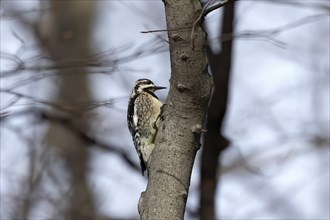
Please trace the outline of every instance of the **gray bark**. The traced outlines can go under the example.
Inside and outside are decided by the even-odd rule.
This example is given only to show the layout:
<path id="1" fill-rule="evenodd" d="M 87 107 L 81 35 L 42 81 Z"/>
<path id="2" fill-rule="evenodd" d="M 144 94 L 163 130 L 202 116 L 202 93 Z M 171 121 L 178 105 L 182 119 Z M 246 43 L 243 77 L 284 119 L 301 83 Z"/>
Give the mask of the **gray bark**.
<path id="1" fill-rule="evenodd" d="M 189 188 L 192 169 L 196 153 L 200 145 L 199 140 L 200 135 L 204 122 L 208 102 L 212 85 L 212 81 L 207 69 L 208 65 L 207 58 L 204 46 L 206 41 L 206 35 L 202 29 L 198 25 L 194 32 L 194 49 L 192 49 L 191 40 L 191 29 L 181 29 L 177 31 L 169 31 L 168 34 L 170 47 L 171 65 L 172 72 L 170 82 L 170 88 L 161 119 L 161 125 L 156 140 L 156 147 L 152 155 L 149 172 L 149 180 L 146 192 L 142 193 L 139 203 L 139 211 L 142 219 L 183 219 Z M 167 27 L 169 29 L 175 29 L 190 26 L 195 22 L 201 12 L 201 6 L 198 0 L 183 0 L 179 1 L 175 0 L 165 0 Z"/>

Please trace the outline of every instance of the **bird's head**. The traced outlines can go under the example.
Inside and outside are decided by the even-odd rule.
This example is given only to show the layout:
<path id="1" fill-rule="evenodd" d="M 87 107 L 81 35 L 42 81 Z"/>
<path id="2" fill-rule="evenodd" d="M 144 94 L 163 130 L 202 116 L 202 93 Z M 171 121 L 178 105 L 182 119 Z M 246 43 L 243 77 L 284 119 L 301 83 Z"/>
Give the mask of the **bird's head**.
<path id="1" fill-rule="evenodd" d="M 157 90 L 164 89 L 166 89 L 166 87 L 158 86 L 155 85 L 151 80 L 147 79 L 140 79 L 136 81 L 134 85 L 134 92 L 137 94 L 144 92 L 153 93 Z"/>

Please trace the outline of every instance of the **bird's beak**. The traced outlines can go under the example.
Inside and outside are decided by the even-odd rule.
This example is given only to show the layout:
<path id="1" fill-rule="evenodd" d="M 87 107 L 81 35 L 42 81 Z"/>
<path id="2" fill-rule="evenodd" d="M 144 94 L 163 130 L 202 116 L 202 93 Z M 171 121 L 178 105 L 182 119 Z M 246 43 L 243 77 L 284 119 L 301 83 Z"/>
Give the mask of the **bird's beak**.
<path id="1" fill-rule="evenodd" d="M 155 86 L 154 89 L 157 90 L 166 89 L 166 87 L 159 86 Z"/>

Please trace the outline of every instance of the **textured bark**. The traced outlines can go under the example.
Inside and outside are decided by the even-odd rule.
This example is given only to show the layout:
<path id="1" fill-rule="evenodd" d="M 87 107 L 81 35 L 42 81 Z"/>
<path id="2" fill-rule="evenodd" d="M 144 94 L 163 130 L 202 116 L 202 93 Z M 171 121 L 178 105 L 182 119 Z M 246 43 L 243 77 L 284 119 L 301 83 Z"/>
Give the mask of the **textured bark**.
<path id="1" fill-rule="evenodd" d="M 201 174 L 200 209 L 200 218 L 209 220 L 216 219 L 215 204 L 215 199 L 218 180 L 217 175 L 218 171 L 219 157 L 222 151 L 226 149 L 229 143 L 222 133 L 222 127 L 227 108 L 231 67 L 232 63 L 232 39 L 221 42 L 221 53 L 213 53 L 208 47 L 208 56 L 213 77 L 214 83 L 210 104 L 208 109 L 206 127 L 207 131 L 204 136 L 203 141 Z M 234 1 L 231 2 L 224 7 L 224 13 L 222 23 L 222 30 L 220 34 L 223 35 L 233 33 L 234 11 Z"/>
<path id="2" fill-rule="evenodd" d="M 205 48 L 206 35 L 200 27 L 197 27 L 194 32 L 194 50 L 192 49 L 190 39 L 191 29 L 185 29 L 168 32 L 170 46 L 171 66 L 172 72 L 170 82 L 170 88 L 161 120 L 161 125 L 156 140 L 156 147 L 152 155 L 149 176 L 149 180 L 146 192 L 142 193 L 139 203 L 139 211 L 142 219 L 183 219 L 190 182 L 191 173 L 196 153 L 199 147 L 199 139 L 205 117 L 207 106 L 212 85 L 212 80 L 207 71 L 208 65 Z M 175 0 L 165 0 L 167 27 L 169 29 L 175 29 L 192 25 L 200 14 L 201 8 L 199 1 L 183 0 L 179 1 Z"/>

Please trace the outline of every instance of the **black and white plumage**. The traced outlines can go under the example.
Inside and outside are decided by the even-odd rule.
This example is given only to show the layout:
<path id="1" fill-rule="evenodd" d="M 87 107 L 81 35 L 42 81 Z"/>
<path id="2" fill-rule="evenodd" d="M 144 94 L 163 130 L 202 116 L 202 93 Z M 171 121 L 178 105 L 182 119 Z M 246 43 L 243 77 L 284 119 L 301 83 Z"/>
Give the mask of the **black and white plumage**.
<path id="1" fill-rule="evenodd" d="M 147 169 L 150 156 L 155 146 L 154 143 L 156 134 L 158 130 L 162 103 L 154 93 L 157 90 L 163 89 L 167 88 L 154 85 L 154 83 L 148 79 L 138 79 L 135 83 L 131 93 L 128 105 L 127 118 L 129 131 L 130 131 L 136 150 L 140 159 L 140 163 L 142 171 L 142 175 L 144 175 L 144 171 Z"/>

